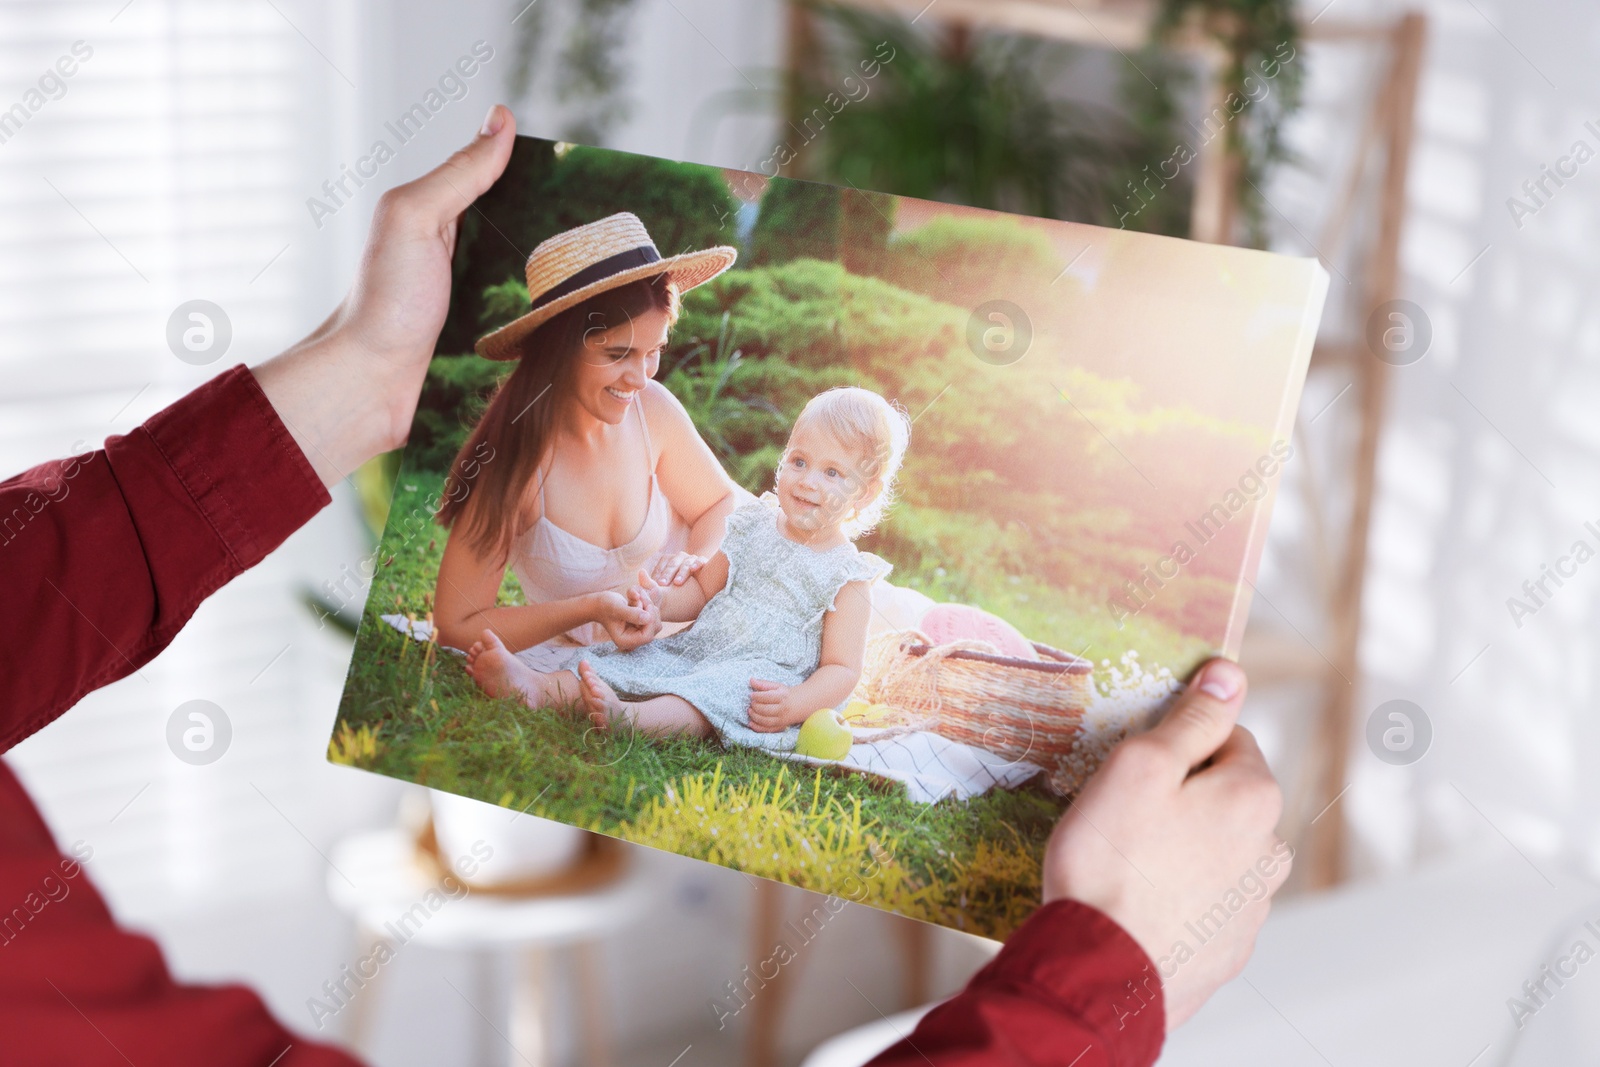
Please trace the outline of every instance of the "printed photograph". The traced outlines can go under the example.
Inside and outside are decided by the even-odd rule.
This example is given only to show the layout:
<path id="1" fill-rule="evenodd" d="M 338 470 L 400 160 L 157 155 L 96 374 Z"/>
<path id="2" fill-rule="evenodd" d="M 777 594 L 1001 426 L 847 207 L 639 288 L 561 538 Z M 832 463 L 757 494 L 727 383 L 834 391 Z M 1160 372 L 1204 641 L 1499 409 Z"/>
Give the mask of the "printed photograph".
<path id="1" fill-rule="evenodd" d="M 1238 653 L 1278 475 L 1294 458 L 1292 423 L 1328 279 L 1314 260 L 1002 213 L 522 137 L 505 175 L 462 219 L 450 311 L 405 449 L 362 485 L 382 534 L 369 558 L 316 593 L 329 610 L 361 614 L 355 649 L 329 749 L 330 760 L 1001 940 L 1038 905 L 1042 851 L 1052 825 L 1116 742 L 1153 721 L 1203 658 Z"/>

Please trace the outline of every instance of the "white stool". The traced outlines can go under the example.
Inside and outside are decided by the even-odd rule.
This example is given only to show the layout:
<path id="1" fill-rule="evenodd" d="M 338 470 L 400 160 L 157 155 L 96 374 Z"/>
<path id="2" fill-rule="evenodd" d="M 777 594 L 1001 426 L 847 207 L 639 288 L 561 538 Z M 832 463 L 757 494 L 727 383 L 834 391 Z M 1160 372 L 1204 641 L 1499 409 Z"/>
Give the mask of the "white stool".
<path id="1" fill-rule="evenodd" d="M 573 893 L 519 897 L 467 890 L 459 884 L 450 892 L 441 889 L 439 873 L 420 860 L 415 837 L 402 828 L 359 834 L 341 842 L 333 849 L 327 887 L 332 901 L 355 920 L 359 959 L 371 959 L 380 942 L 424 945 L 437 949 L 475 953 L 486 961 L 504 950 L 518 954 L 507 1029 L 496 1028 L 511 1046 L 507 1063 L 542 1067 L 550 1062 L 546 956 L 552 949 L 570 952 L 579 988 L 577 998 L 587 1062 L 593 1067 L 608 1067 L 610 1060 L 607 1021 L 601 1007 L 597 941 L 641 915 L 648 895 L 644 877 L 635 864 L 625 864 L 621 875 L 603 885 Z M 364 984 L 350 1002 L 346 1036 L 354 1048 L 363 1052 L 384 967 L 374 965 L 375 975 L 360 974 Z"/>

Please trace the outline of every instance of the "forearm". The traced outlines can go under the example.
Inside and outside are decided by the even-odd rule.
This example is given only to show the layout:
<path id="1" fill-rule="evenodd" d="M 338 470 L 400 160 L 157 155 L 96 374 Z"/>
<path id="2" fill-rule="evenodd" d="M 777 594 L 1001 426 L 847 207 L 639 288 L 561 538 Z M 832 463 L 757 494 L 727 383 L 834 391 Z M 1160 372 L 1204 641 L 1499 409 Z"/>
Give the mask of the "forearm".
<path id="1" fill-rule="evenodd" d="M 790 692 L 792 707 L 790 718 L 795 722 L 802 722 L 818 709 L 835 707 L 846 699 L 854 690 L 860 678 L 860 671 L 841 664 L 823 664 L 805 681 L 793 687 Z"/>
<path id="2" fill-rule="evenodd" d="M 661 617 L 664 622 L 684 622 L 696 619 L 708 601 L 706 592 L 694 577 L 680 586 L 664 586 L 662 592 L 662 599 L 660 607 Z"/>
<path id="3" fill-rule="evenodd" d="M 469 648 L 484 629 L 492 629 L 512 652 L 519 651 L 541 643 L 574 628 L 596 620 L 599 608 L 591 594 L 561 600 L 515 606 L 493 606 L 478 610 L 439 626 L 439 640 L 441 644 L 461 649 Z"/>
<path id="4" fill-rule="evenodd" d="M 1129 934 L 1099 910 L 1073 900 L 1058 900 L 1041 908 L 1013 933 L 997 957 L 973 977 L 964 991 L 929 1012 L 911 1034 L 871 1061 L 869 1067 L 1014 1067 L 1147 1067 L 1156 1060 L 1166 1035 L 1163 987 L 1149 958 Z"/>
<path id="5" fill-rule="evenodd" d="M 720 547 L 726 532 L 726 519 L 736 508 L 738 500 L 735 493 L 731 488 L 721 500 L 706 511 L 691 525 L 685 551 L 709 559 Z"/>
<path id="6" fill-rule="evenodd" d="M 129 433 L 108 438 L 104 449 L 63 462 L 47 463 L 1 483 L 0 581 L 12 596 L 0 625 L 0 752 L 68 709 L 88 691 L 138 670 L 172 640 L 206 596 L 259 561 L 331 499 L 247 368 L 242 365 L 220 374 Z"/>

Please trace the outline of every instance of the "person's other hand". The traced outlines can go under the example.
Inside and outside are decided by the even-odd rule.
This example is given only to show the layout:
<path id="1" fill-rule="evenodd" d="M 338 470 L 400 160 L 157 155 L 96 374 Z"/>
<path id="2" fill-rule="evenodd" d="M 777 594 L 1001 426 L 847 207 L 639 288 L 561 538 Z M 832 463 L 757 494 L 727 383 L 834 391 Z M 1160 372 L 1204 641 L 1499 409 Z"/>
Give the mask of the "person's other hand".
<path id="1" fill-rule="evenodd" d="M 620 650 L 629 651 L 653 640 L 661 628 L 660 613 L 651 604 L 643 603 L 622 593 L 608 590 L 595 594 L 595 619 L 605 630 L 608 636 Z"/>
<path id="2" fill-rule="evenodd" d="M 1292 851 L 1274 832 L 1282 807 L 1282 794 L 1251 734 L 1235 724 L 1247 683 L 1238 665 L 1218 658 L 1205 664 L 1159 725 L 1118 745 L 1057 825 L 1047 846 L 1043 873 L 1043 899 L 1072 898 L 1097 907 L 1123 927 L 1156 963 L 1162 981 L 1169 1031 L 1192 1015 L 1215 990 L 1242 970 L 1270 907 L 1270 897 L 1288 876 Z M 1203 944 L 1190 927 L 1210 932 Z"/>
<path id="3" fill-rule="evenodd" d="M 510 157 L 516 128 L 508 108 L 492 106 L 477 137 L 428 174 L 384 193 L 376 207 L 365 250 L 349 293 L 319 329 L 292 348 L 253 370 L 265 394 L 325 484 L 330 487 L 372 456 L 398 447 L 406 441 L 429 361 L 449 308 L 452 262 L 461 214 L 501 175 Z"/>
<path id="4" fill-rule="evenodd" d="M 678 552 L 660 560 L 655 569 L 654 579 L 664 585 L 681 585 L 706 564 L 707 558 L 687 552 Z"/>
<path id="5" fill-rule="evenodd" d="M 663 586 L 645 569 L 641 568 L 638 574 L 639 582 L 629 590 L 630 598 L 635 596 L 639 598 L 637 602 L 642 605 L 650 605 L 659 608 L 663 601 L 665 591 Z"/>
<path id="6" fill-rule="evenodd" d="M 791 687 L 770 680 L 751 678 L 749 684 L 752 691 L 748 712 L 749 724 L 752 730 L 765 733 L 779 732 L 792 725 L 793 716 L 790 706 Z"/>
<path id="7" fill-rule="evenodd" d="M 639 644 L 646 643 L 658 636 L 663 627 L 663 623 L 660 600 L 661 588 L 652 584 L 652 588 L 637 585 L 629 589 L 626 595 L 630 605 L 645 610 L 647 616 L 641 628 L 643 632 L 639 638 Z"/>

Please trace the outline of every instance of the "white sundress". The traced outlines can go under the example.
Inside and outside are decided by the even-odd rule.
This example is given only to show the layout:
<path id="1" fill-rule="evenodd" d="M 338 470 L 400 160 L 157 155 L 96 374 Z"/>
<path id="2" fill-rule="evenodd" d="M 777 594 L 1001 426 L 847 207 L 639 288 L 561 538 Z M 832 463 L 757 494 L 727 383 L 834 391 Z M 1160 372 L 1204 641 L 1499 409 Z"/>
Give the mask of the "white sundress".
<path id="1" fill-rule="evenodd" d="M 687 700 L 712 724 L 724 744 L 783 752 L 793 751 L 799 726 L 770 734 L 749 728 L 750 679 L 761 678 L 792 687 L 808 678 L 819 667 L 824 619 L 845 584 L 856 580 L 877 581 L 893 569 L 886 561 L 847 542 L 821 552 L 784 537 L 777 528 L 779 505 L 770 493 L 740 505 L 727 520 L 727 533 L 721 547 L 729 562 L 729 576 L 723 589 L 713 596 L 687 630 L 654 640 L 631 651 L 621 651 L 610 641 L 580 651 L 575 659 L 590 662 L 602 678 L 625 700 L 672 694 Z"/>

